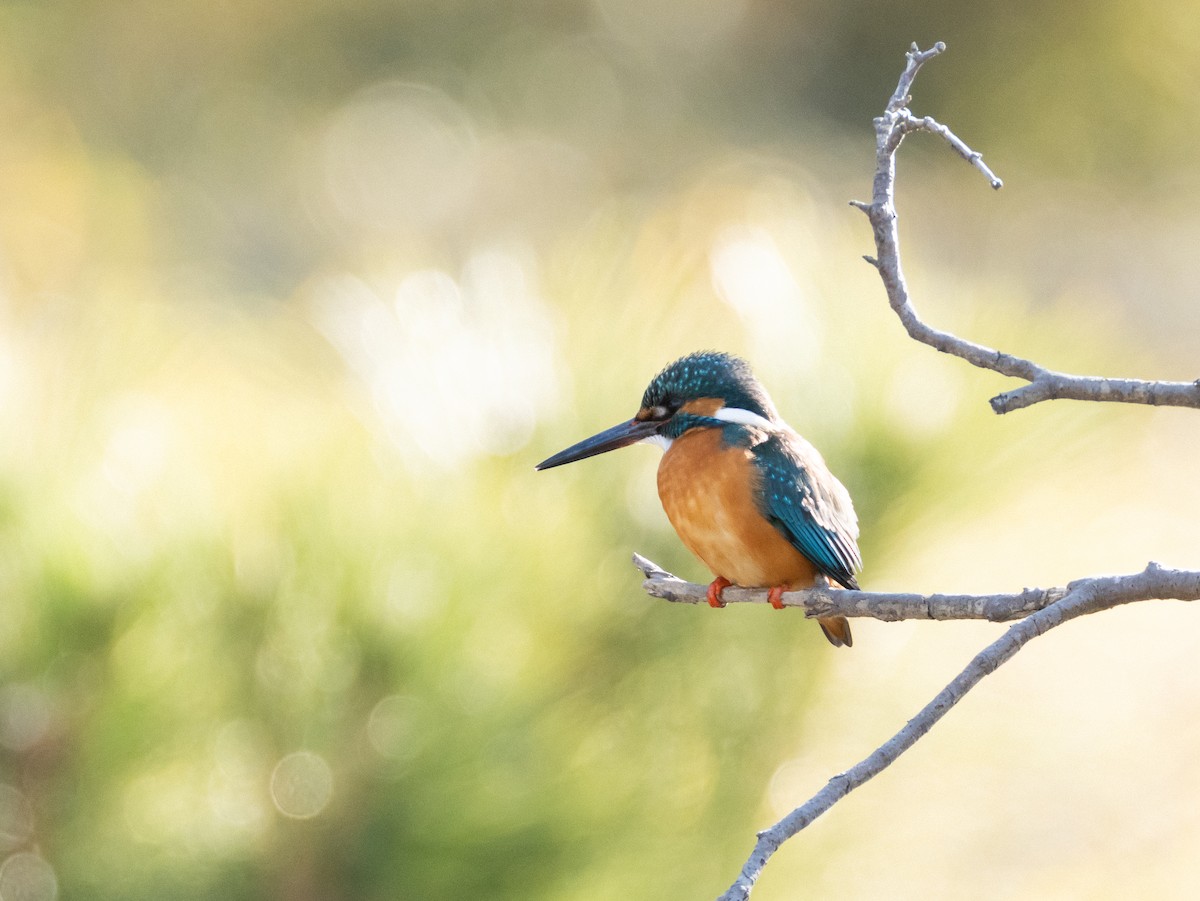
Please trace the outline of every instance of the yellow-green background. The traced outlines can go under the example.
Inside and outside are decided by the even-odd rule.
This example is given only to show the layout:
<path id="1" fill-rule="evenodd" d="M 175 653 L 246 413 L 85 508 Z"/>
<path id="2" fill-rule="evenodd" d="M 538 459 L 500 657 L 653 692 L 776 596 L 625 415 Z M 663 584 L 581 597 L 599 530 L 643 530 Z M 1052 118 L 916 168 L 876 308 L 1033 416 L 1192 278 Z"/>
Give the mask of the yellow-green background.
<path id="1" fill-rule="evenodd" d="M 33 2 L 0 2 L 0 861 L 0 897 L 94 899 L 693 899 L 720 893 L 763 828 L 888 737 L 1001 628 L 982 624 L 855 624 L 855 649 L 835 652 L 801 618 L 758 608 L 678 608 L 647 599 L 627 558 L 636 549 L 693 580 L 707 577 L 671 535 L 653 492 L 654 450 L 642 448 L 536 475 L 535 461 L 634 412 L 647 378 L 681 352 L 715 346 L 748 356 L 790 421 L 818 445 L 857 500 L 868 589 L 1006 591 L 1161 563 L 1200 567 L 1195 412 L 1055 403 L 995 418 L 985 399 L 1012 384 L 908 341 L 861 254 L 872 250 L 866 221 L 846 201 L 869 196 L 875 116 L 894 86 L 910 41 L 951 45 L 917 80 L 915 110 L 950 123 L 1008 183 L 1000 194 L 932 137 L 913 137 L 902 150 L 899 194 L 907 269 L 919 309 L 938 325 L 1065 370 L 1194 379 L 1200 331 L 1195 279 L 1200 15 L 1192 3 L 913 3 L 741 0 Z M 1183 605 L 1157 604 L 1106 614 L 1037 642 L 977 691 L 914 751 L 783 849 L 755 898 L 1186 898 L 1200 888 L 1199 624 Z"/>

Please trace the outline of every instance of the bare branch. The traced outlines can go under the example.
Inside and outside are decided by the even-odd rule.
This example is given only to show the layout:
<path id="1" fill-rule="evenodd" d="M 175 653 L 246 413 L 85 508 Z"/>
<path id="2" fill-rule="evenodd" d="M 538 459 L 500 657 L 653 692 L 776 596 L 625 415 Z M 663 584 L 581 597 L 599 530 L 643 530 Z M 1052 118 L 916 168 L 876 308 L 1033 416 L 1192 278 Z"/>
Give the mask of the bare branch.
<path id="1" fill-rule="evenodd" d="M 1080 579 L 1063 588 L 1027 589 L 1017 593 L 988 595 L 924 595 L 855 591 L 824 587 L 783 593 L 782 604 L 802 609 L 808 617 L 840 615 L 892 621 L 908 619 L 984 619 L 992 621 L 1020 620 L 981 653 L 919 713 L 895 735 L 858 764 L 830 779 L 824 788 L 769 829 L 758 834 L 756 844 L 739 877 L 719 901 L 746 899 L 766 863 L 783 842 L 795 835 L 851 791 L 884 770 L 936 724 L 971 688 L 1018 652 L 1031 639 L 1074 618 L 1132 602 L 1156 599 L 1200 600 L 1200 571 L 1169 569 L 1152 562 L 1137 574 Z M 681 580 L 643 556 L 634 553 L 633 562 L 645 577 L 643 588 L 650 595 L 675 603 L 705 603 L 707 586 Z M 727 603 L 768 603 L 767 590 L 727 587 L 721 597 Z"/>
<path id="2" fill-rule="evenodd" d="M 1029 384 L 991 398 L 990 403 L 995 413 L 1004 413 L 1024 408 L 1044 400 L 1067 399 L 1131 403 L 1159 406 L 1172 406 L 1200 408 L 1200 379 L 1193 382 L 1174 382 L 1077 376 L 1048 371 L 1044 371 Z"/>
<path id="3" fill-rule="evenodd" d="M 1065 596 L 1013 625 L 998 639 L 977 655 L 962 672 L 896 734 L 866 758 L 844 772 L 833 777 L 816 795 L 768 829 L 758 833 L 756 844 L 737 879 L 717 901 L 745 901 L 768 860 L 783 842 L 795 835 L 850 792 L 884 770 L 934 726 L 974 686 L 1017 653 L 1028 641 L 1074 618 L 1132 602 L 1154 599 L 1200 600 L 1200 573 L 1165 569 L 1151 562 L 1143 572 L 1131 575 L 1082 579 L 1070 584 Z"/>
<path id="4" fill-rule="evenodd" d="M 891 593 L 846 590 L 838 588 L 819 587 L 783 593 L 783 605 L 802 609 L 808 617 L 829 617 L 838 615 L 870 618 L 890 622 L 905 620 L 983 620 L 1003 622 L 1022 618 L 1059 600 L 1067 593 L 1067 588 L 1027 589 L 1015 594 L 971 595 Z M 683 581 L 641 555 L 633 554 L 633 561 L 646 577 L 642 587 L 649 595 L 674 603 L 707 603 L 707 586 Z M 767 589 L 753 589 L 730 586 L 723 591 L 721 599 L 727 603 L 768 603 Z"/>
<path id="5" fill-rule="evenodd" d="M 871 222 L 877 249 L 877 256 L 865 258 L 879 271 L 891 306 L 912 338 L 982 368 L 1029 382 L 1025 386 L 992 398 L 990 404 L 998 415 L 1053 398 L 1200 408 L 1200 382 L 1175 382 L 1111 379 L 1065 374 L 933 328 L 921 320 L 911 302 L 899 258 L 899 240 L 894 191 L 896 152 L 907 133 L 925 130 L 938 135 L 985 176 L 993 188 L 1001 188 L 1002 182 L 984 163 L 981 154 L 973 150 L 947 127 L 928 117 L 915 117 L 908 108 L 912 82 L 923 64 L 945 50 L 945 44 L 940 42 L 923 52 L 914 44 L 906 56 L 907 64 L 882 116 L 874 120 L 877 149 L 871 204 L 853 200 L 850 204 L 863 211 Z"/>

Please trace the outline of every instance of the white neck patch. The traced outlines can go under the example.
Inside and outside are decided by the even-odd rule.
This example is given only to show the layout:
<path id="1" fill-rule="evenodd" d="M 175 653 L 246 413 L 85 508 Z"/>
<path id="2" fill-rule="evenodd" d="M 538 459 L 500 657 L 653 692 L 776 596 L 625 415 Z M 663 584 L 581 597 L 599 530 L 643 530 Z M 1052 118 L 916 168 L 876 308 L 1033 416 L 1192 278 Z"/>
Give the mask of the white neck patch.
<path id="1" fill-rule="evenodd" d="M 767 419 L 759 414 L 741 408 L 731 407 L 722 407 L 713 414 L 713 418 L 727 422 L 758 427 L 765 429 L 770 429 L 774 428 L 773 424 Z"/>
<path id="2" fill-rule="evenodd" d="M 776 428 L 772 422 L 759 414 L 738 407 L 723 407 L 712 414 L 712 418 L 726 422 L 757 427 L 764 429 L 771 429 Z M 654 434 L 642 439 L 640 443 L 648 444 L 660 447 L 664 452 L 672 446 L 673 440 L 669 437 L 659 434 Z"/>

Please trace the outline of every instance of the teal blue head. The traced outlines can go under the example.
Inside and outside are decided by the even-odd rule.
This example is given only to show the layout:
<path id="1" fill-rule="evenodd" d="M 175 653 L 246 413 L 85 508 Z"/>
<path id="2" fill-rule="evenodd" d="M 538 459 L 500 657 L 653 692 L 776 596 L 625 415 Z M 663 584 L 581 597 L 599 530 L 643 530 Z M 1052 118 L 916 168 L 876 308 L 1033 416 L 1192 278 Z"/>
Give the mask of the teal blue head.
<path id="1" fill-rule="evenodd" d="M 687 355 L 671 363 L 653 378 L 644 392 L 640 408 L 633 418 L 576 444 L 538 464 L 540 470 L 572 462 L 642 441 L 660 444 L 664 447 L 690 429 L 728 423 L 768 427 L 778 422 L 778 415 L 769 397 L 744 360 L 726 353 L 702 351 Z"/>

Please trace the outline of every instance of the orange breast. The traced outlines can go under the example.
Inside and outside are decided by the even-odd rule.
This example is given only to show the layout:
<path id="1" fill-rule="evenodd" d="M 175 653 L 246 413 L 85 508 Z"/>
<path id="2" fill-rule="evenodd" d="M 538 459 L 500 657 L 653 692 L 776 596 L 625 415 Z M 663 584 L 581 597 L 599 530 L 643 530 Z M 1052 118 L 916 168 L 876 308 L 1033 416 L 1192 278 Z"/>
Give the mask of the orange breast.
<path id="1" fill-rule="evenodd" d="M 759 478 L 749 449 L 726 446 L 719 428 L 690 430 L 674 442 L 663 457 L 658 472 L 658 493 L 668 517 L 684 544 L 717 575 L 744 587 L 810 587 L 817 569 L 759 512 L 753 498 Z"/>

